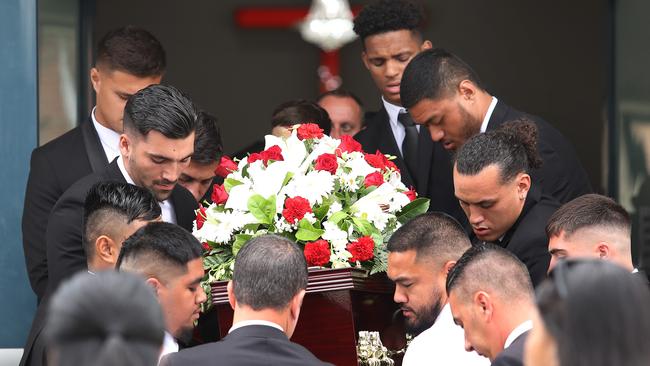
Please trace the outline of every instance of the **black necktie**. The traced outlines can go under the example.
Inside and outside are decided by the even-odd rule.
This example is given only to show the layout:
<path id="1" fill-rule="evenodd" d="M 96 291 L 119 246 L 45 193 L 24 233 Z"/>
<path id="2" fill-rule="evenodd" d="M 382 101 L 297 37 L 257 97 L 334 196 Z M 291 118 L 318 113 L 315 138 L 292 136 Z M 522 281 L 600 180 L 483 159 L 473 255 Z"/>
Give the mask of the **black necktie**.
<path id="1" fill-rule="evenodd" d="M 405 128 L 405 137 L 402 143 L 402 156 L 411 175 L 415 179 L 417 168 L 418 135 L 418 131 L 413 121 L 408 112 L 400 112 L 398 116 L 398 120 Z"/>

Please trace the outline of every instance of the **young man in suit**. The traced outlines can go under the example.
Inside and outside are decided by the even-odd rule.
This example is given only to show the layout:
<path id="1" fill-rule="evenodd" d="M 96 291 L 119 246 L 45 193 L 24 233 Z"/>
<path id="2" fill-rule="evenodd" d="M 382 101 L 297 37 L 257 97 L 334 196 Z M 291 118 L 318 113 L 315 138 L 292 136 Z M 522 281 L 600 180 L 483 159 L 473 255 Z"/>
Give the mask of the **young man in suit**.
<path id="1" fill-rule="evenodd" d="M 535 123 L 539 132 L 538 149 L 543 162 L 541 168 L 532 171 L 533 180 L 541 185 L 544 192 L 562 203 L 592 191 L 588 178 L 571 145 L 561 133 L 543 119 L 520 112 L 499 101 L 485 90 L 478 77 L 470 67 L 459 58 L 443 49 L 432 49 L 421 53 L 413 59 L 404 72 L 401 91 L 402 103 L 408 108 L 415 122 L 423 127 L 428 128 L 432 139 L 440 142 L 447 150 L 457 150 L 470 137 L 479 133 L 494 130 L 506 122 L 519 119 L 526 119 Z"/>
<path id="2" fill-rule="evenodd" d="M 89 117 L 78 126 L 67 133 L 34 150 L 31 157 L 30 171 L 26 191 L 22 223 L 24 253 L 31 286 L 38 298 L 42 298 L 47 287 L 48 273 L 45 244 L 45 233 L 50 212 L 58 199 L 71 185 L 81 178 L 91 173 L 100 171 L 119 154 L 119 135 L 123 132 L 122 123 L 122 116 L 125 104 L 128 97 L 146 86 L 159 83 L 165 70 L 166 62 L 163 47 L 153 35 L 142 29 L 129 26 L 108 32 L 98 43 L 96 54 L 96 64 L 90 71 L 90 78 L 96 94 L 96 104 Z"/>
<path id="3" fill-rule="evenodd" d="M 548 251 L 548 239 L 544 230 L 547 220 L 560 205 L 551 198 L 542 194 L 540 187 L 530 179 L 530 171 L 540 165 L 540 159 L 535 147 L 536 135 L 535 124 L 527 122 L 510 122 L 497 130 L 473 136 L 458 150 L 453 173 L 455 193 L 467 217 L 472 228 L 471 240 L 475 243 L 488 242 L 496 243 L 516 255 L 528 268 L 534 285 L 538 284 L 545 278 L 550 258 Z"/>
<path id="4" fill-rule="evenodd" d="M 447 277 L 446 288 L 455 323 L 464 329 L 466 350 L 473 350 L 489 358 L 493 366 L 523 366 L 523 351 L 526 338 L 532 327 L 532 320 L 535 313 L 535 296 L 526 266 L 508 251 L 491 244 L 480 244 L 469 249 L 458 261 Z"/>
<path id="5" fill-rule="evenodd" d="M 221 364 L 232 366 L 241 365 L 251 366 L 260 365 L 326 365 L 303 347 L 294 343 L 289 340 L 296 326 L 307 283 L 307 265 L 302 251 L 293 243 L 287 239 L 276 235 L 265 235 L 251 239 L 238 253 L 232 281 L 229 282 L 227 289 L 229 301 L 234 311 L 233 325 L 226 337 L 219 342 L 206 344 L 171 354 L 161 360 L 161 366 L 206 364 L 218 359 Z"/>
<path id="6" fill-rule="evenodd" d="M 173 224 L 162 222 L 155 222 L 147 225 L 140 229 L 125 241 L 120 252 L 116 267 L 120 271 L 135 273 L 143 277 L 147 283 L 153 288 L 163 311 L 165 323 L 165 335 L 161 357 L 169 353 L 178 352 L 179 348 L 177 341 L 186 344 L 191 340 L 195 322 L 199 317 L 201 304 L 206 301 L 207 297 L 200 283 L 204 275 L 202 256 L 203 252 L 202 246 L 191 233 Z"/>
<path id="7" fill-rule="evenodd" d="M 94 273 L 115 268 L 115 264 L 123 241 L 141 227 L 151 221 L 159 220 L 161 213 L 159 204 L 148 190 L 127 183 L 109 182 L 99 182 L 91 188 L 85 200 L 84 207 L 84 248 L 88 261 L 88 271 Z M 24 350 L 20 365 L 38 366 L 47 364 L 46 344 L 42 336 L 46 313 L 49 305 L 49 293 L 46 293 L 36 312 Z"/>
<path id="8" fill-rule="evenodd" d="M 413 366 L 433 364 L 474 366 L 490 364 L 487 359 L 464 349 L 463 331 L 454 324 L 451 313 L 445 288 L 445 284 L 448 272 L 455 265 L 456 261 L 471 245 L 466 233 L 457 221 L 443 213 L 431 212 L 417 216 L 400 227 L 391 237 L 388 243 L 388 277 L 395 282 L 394 301 L 399 303 L 404 317 L 407 332 L 415 337 L 408 347 L 403 359 L 402 366 Z"/>
<path id="9" fill-rule="evenodd" d="M 133 184 L 144 188 L 152 192 L 161 207 L 163 221 L 175 223 L 191 232 L 197 203 L 191 194 L 177 183 L 182 170 L 187 167 L 194 149 L 194 139 L 197 114 L 196 108 L 186 95 L 171 86 L 151 85 L 139 91 L 128 99 L 124 113 L 124 131 L 119 140 L 120 156 L 114 160 L 102 171 L 86 176 L 70 187 L 62 196 L 52 210 L 48 224 L 46 240 L 49 280 L 49 288 L 54 290 L 62 280 L 81 270 L 86 269 L 86 259 L 82 243 L 83 203 L 89 189 L 97 182 L 114 181 Z"/>

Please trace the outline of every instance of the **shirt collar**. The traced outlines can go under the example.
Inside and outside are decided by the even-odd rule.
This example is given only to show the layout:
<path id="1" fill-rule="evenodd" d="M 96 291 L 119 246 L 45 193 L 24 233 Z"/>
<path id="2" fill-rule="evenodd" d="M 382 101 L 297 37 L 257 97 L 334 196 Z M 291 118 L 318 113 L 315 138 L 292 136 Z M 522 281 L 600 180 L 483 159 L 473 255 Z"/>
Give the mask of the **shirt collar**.
<path id="1" fill-rule="evenodd" d="M 517 338 L 526 332 L 531 330 L 533 326 L 532 320 L 528 320 L 524 322 L 523 322 L 512 331 L 507 338 L 504 345 L 504 349 L 508 348 Z"/>
<path id="2" fill-rule="evenodd" d="M 159 359 L 166 355 L 170 353 L 178 352 L 179 350 L 179 346 L 178 344 L 172 335 L 166 331 L 164 333 L 164 338 L 163 343 L 162 350 L 160 354 Z"/>
<path id="3" fill-rule="evenodd" d="M 121 172 L 128 184 L 136 185 L 133 180 L 128 173 L 125 167 L 123 159 L 123 156 L 120 155 L 117 160 L 117 164 Z"/>
<path id="4" fill-rule="evenodd" d="M 492 96 L 492 100 L 484 118 L 481 125 L 480 132 L 482 133 L 486 132 L 488 125 L 490 119 L 493 112 L 498 101 L 496 97 Z"/>
<path id="5" fill-rule="evenodd" d="M 269 321 L 263 320 L 245 320 L 247 321 L 242 321 L 238 322 L 235 324 L 233 324 L 228 333 L 230 333 L 237 329 L 247 326 L 254 325 L 262 325 L 272 327 L 284 332 L 283 328 L 279 325 L 275 323 Z"/>
<path id="6" fill-rule="evenodd" d="M 91 113 L 91 117 L 93 125 L 98 134 L 101 143 L 106 155 L 107 155 L 108 161 L 112 161 L 116 157 L 120 155 L 119 146 L 119 142 L 120 134 L 104 126 L 98 122 L 95 115 L 96 107 L 94 107 Z"/>
<path id="7" fill-rule="evenodd" d="M 404 112 L 406 112 L 406 109 L 400 106 L 396 105 L 393 104 L 387 101 L 382 96 L 382 101 L 385 108 L 389 117 L 389 121 L 391 125 L 397 126 L 399 125 L 398 118 L 399 113 Z"/>

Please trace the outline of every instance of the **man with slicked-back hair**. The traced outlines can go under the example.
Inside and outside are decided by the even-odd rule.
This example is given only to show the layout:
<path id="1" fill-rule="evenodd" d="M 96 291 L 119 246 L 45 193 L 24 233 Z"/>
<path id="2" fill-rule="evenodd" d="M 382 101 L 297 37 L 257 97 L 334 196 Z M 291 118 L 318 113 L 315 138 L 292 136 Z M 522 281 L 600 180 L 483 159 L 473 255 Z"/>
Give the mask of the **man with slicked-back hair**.
<path id="1" fill-rule="evenodd" d="M 133 94 L 126 105 L 124 115 L 124 132 L 120 137 L 120 156 L 114 160 L 102 171 L 90 175 L 82 179 L 69 188 L 53 208 L 48 224 L 46 239 L 47 253 L 50 281 L 49 287 L 54 291 L 61 281 L 78 271 L 86 269 L 86 259 L 83 247 L 82 227 L 84 199 L 91 186 L 97 182 L 112 181 L 134 184 L 151 191 L 161 207 L 163 221 L 176 223 L 187 230 L 191 230 L 197 204 L 193 196 L 177 183 L 183 168 L 187 166 L 193 153 L 197 113 L 195 106 L 188 97 L 174 87 L 161 85 L 152 85 Z"/>

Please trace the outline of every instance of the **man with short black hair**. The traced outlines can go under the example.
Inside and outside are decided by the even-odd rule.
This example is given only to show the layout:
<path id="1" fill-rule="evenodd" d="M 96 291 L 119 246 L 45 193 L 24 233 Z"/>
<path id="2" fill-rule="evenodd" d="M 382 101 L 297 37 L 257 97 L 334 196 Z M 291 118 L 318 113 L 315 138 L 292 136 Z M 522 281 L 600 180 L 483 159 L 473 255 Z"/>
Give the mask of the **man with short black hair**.
<path id="1" fill-rule="evenodd" d="M 77 271 L 86 269 L 86 259 L 83 248 L 82 236 L 83 204 L 90 187 L 97 182 L 114 181 L 133 184 L 149 190 L 155 197 L 161 207 L 163 221 L 176 223 L 187 230 L 191 230 L 197 205 L 196 201 L 188 191 L 176 184 L 183 168 L 188 165 L 194 148 L 194 135 L 197 113 L 193 103 L 180 91 L 170 86 L 151 85 L 133 95 L 126 104 L 124 116 L 124 132 L 120 137 L 120 148 L 121 156 L 112 161 L 104 170 L 85 177 L 70 187 L 57 202 L 50 215 L 47 232 L 47 252 L 50 282 L 49 286 L 54 290 L 62 280 L 72 275 Z"/>
<path id="2" fill-rule="evenodd" d="M 325 365 L 303 347 L 289 341 L 298 321 L 300 309 L 307 285 L 307 265 L 302 251 L 293 243 L 287 239 L 276 235 L 264 235 L 249 240 L 238 253 L 232 279 L 228 284 L 227 289 L 230 304 L 234 311 L 233 325 L 226 337 L 221 341 L 187 349 L 175 354 L 171 354 L 161 360 L 161 365 L 194 365 L 209 363 L 217 358 L 221 364 L 234 366 L 275 365 Z"/>
<path id="3" fill-rule="evenodd" d="M 531 170 L 539 166 L 541 161 L 536 149 L 537 133 L 536 126 L 528 121 L 508 122 L 499 129 L 472 136 L 458 151 L 456 155 L 453 173 L 455 192 L 472 228 L 471 240 L 476 244 L 482 242 L 494 243 L 514 253 L 528 268 L 534 285 L 538 284 L 545 278 L 550 258 L 548 252 L 548 239 L 543 229 L 548 219 L 560 205 L 550 197 L 542 194 L 541 189 L 530 177 Z"/>
<path id="4" fill-rule="evenodd" d="M 39 300 L 44 295 L 48 280 L 48 265 L 46 255 L 46 231 L 49 215 L 56 202 L 71 185 L 86 175 L 103 170 L 111 161 L 119 155 L 119 135 L 123 132 L 122 119 L 125 103 L 129 97 L 148 85 L 160 83 L 166 67 L 166 56 L 163 47 L 155 37 L 144 29 L 131 26 L 126 26 L 107 33 L 97 44 L 95 67 L 90 70 L 90 79 L 96 95 L 96 104 L 89 117 L 78 126 L 65 134 L 34 150 L 32 154 L 22 219 L 23 244 L 30 283 Z"/>
<path id="5" fill-rule="evenodd" d="M 462 255 L 447 277 L 446 287 L 454 322 L 465 330 L 465 346 L 468 351 L 473 350 L 489 358 L 493 366 L 523 366 L 523 350 L 527 335 L 532 327 L 532 319 L 536 311 L 534 292 L 526 266 L 507 250 L 490 244 L 480 244 L 471 248 Z"/>
<path id="6" fill-rule="evenodd" d="M 199 318 L 201 304 L 206 301 L 207 297 L 200 283 L 204 275 L 202 258 L 203 250 L 201 245 L 195 237 L 189 232 L 176 225 L 163 222 L 156 222 L 143 227 L 125 241 L 120 252 L 116 267 L 120 271 L 131 272 L 141 275 L 154 290 L 162 307 L 166 330 L 161 357 L 169 353 L 178 351 L 178 344 L 175 339 L 187 344 L 191 338 L 194 327 L 194 322 Z"/>
<path id="7" fill-rule="evenodd" d="M 489 94 L 472 68 L 458 57 L 443 49 L 438 48 L 425 51 L 416 56 L 404 71 L 401 92 L 402 103 L 408 109 L 415 123 L 428 128 L 432 139 L 441 142 L 447 150 L 456 150 L 472 136 L 484 132 L 494 130 L 506 122 L 521 119 L 526 119 L 536 124 L 539 133 L 538 149 L 544 164 L 531 172 L 534 181 L 542 187 L 544 192 L 562 203 L 592 191 L 586 172 L 577 157 L 572 146 L 560 132 L 541 118 L 525 114 L 510 107 Z M 438 171 L 439 174 L 449 174 L 449 171 Z"/>
<path id="8" fill-rule="evenodd" d="M 321 107 L 327 111 L 331 121 L 331 127 L 330 136 L 334 138 L 339 138 L 344 135 L 353 136 L 365 128 L 363 105 L 360 99 L 352 93 L 343 89 L 336 89 L 322 94 L 318 97 L 316 101 Z"/>
<path id="9" fill-rule="evenodd" d="M 403 366 L 432 364 L 451 365 L 487 365 L 488 360 L 472 352 L 468 352 L 463 349 L 463 331 L 454 325 L 447 299 L 445 284 L 448 273 L 460 257 L 471 245 L 466 234 L 458 222 L 446 214 L 433 212 L 417 216 L 400 227 L 391 237 L 388 243 L 388 277 L 395 282 L 394 301 L 400 304 L 405 321 L 407 332 L 415 336 L 404 355 Z"/>
<path id="10" fill-rule="evenodd" d="M 591 257 L 609 260 L 631 271 L 635 270 L 632 262 L 631 245 L 631 224 L 629 215 L 623 207 L 610 198 L 595 194 L 588 194 L 577 198 L 561 206 L 550 218 L 546 227 L 546 232 L 549 239 L 549 244 L 548 248 L 551 258 L 548 271 L 550 272 L 561 259 L 567 259 L 585 257 Z"/>
<path id="11" fill-rule="evenodd" d="M 195 138 L 194 151 L 189 165 L 184 169 L 179 178 L 179 184 L 191 192 L 195 199 L 199 202 L 210 199 L 211 188 L 214 184 L 215 170 L 219 164 L 223 151 L 220 130 L 216 118 L 207 112 L 201 111 L 198 116 Z"/>

